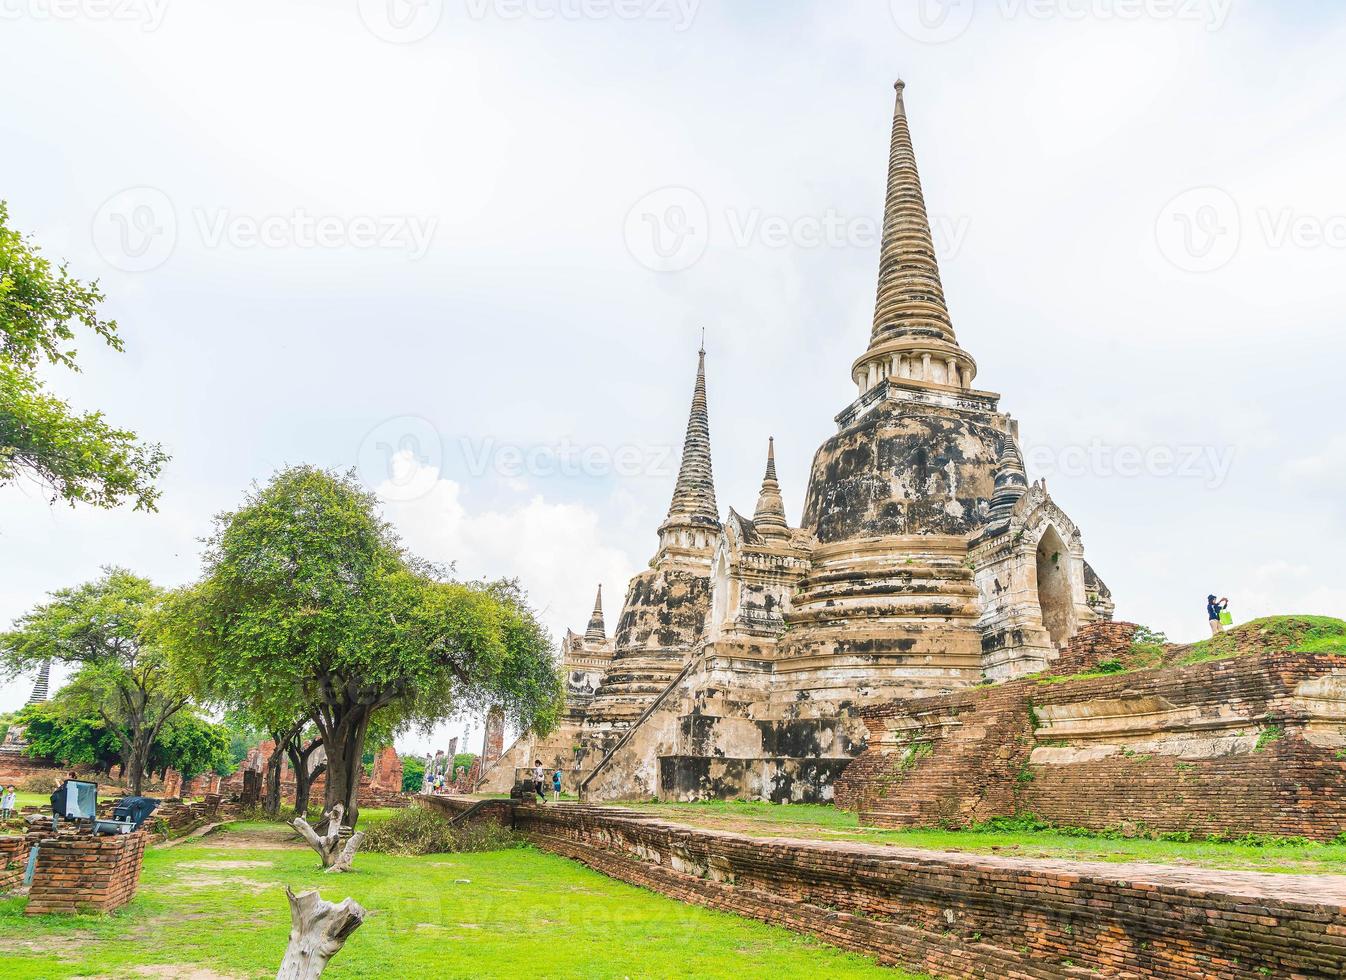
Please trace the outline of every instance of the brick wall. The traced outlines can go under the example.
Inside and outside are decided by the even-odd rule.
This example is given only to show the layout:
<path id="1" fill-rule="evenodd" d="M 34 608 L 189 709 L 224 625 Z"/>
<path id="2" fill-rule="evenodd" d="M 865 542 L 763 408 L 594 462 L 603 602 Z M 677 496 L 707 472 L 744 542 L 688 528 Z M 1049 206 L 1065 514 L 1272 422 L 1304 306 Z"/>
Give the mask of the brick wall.
<path id="1" fill-rule="evenodd" d="M 1133 636 L 1140 627 L 1136 624 L 1124 622 L 1101 621 L 1082 625 L 1059 658 L 1050 665 L 1051 670 L 1058 674 L 1084 673 L 1095 669 L 1100 662 L 1120 659 L 1131 651 Z"/>
<path id="2" fill-rule="evenodd" d="M 20 836 L 0 837 L 0 896 L 17 888 L 21 885 L 30 846 L 25 838 Z"/>
<path id="3" fill-rule="evenodd" d="M 1261 980 L 1265 977 L 1335 978 L 1346 975 L 1346 889 L 1334 878 L 1302 878 L 1141 866 L 1075 863 L 944 853 L 851 843 L 764 839 L 671 824 L 625 809 L 563 804 L 513 807 L 515 828 L 534 844 L 615 877 L 685 901 L 739 914 L 816 936 L 828 943 L 949 978 L 1069 978 L 1130 976 Z M 432 804 L 448 812 L 461 812 L 473 801 L 438 799 Z M 502 820 L 509 803 L 501 800 L 489 817 Z"/>
<path id="4" fill-rule="evenodd" d="M 861 711 L 870 733 L 869 747 L 844 773 L 835 790 L 838 805 L 858 811 L 863 824 L 888 827 L 959 826 L 1027 811 L 1060 826 L 1229 835 L 1258 834 L 1332 839 L 1346 829 L 1346 739 L 1338 719 L 1346 712 L 1346 660 L 1330 656 L 1279 652 L 1055 683 L 1026 679 L 939 697 L 896 701 Z M 1099 634 L 1095 648 L 1080 655 L 1111 659 L 1109 644 L 1123 641 Z"/>
<path id="5" fill-rule="evenodd" d="M 31 915 L 87 911 L 110 912 L 129 902 L 134 895 L 138 882 L 148 834 L 142 831 L 133 834 L 101 837 L 73 836 L 41 839 L 38 859 L 25 913 Z"/>

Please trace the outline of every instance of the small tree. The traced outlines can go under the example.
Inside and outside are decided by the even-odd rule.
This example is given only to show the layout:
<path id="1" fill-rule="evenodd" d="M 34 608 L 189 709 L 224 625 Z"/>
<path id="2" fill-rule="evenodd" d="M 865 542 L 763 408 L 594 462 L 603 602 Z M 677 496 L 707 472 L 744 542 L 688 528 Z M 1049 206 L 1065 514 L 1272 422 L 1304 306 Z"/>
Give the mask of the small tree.
<path id="1" fill-rule="evenodd" d="M 49 659 L 79 667 L 60 697 L 75 712 L 102 719 L 121 747 L 123 770 L 133 794 L 140 794 L 151 747 L 164 725 L 189 702 L 161 647 L 153 640 L 152 620 L 163 593 L 147 580 L 120 568 L 108 567 L 97 581 L 51 593 L 51 600 L 19 618 L 12 631 L 0 635 L 0 673 L 12 677 Z"/>
<path id="2" fill-rule="evenodd" d="M 111 508 L 129 498 L 137 509 L 153 510 L 159 493 L 154 484 L 168 458 L 157 444 L 140 444 L 134 432 L 109 427 L 99 412 L 76 414 L 68 404 L 47 393 L 35 370 L 44 362 L 77 371 L 74 326 L 82 325 L 119 352 L 122 348 L 115 321 L 101 319 L 97 308 L 104 298 L 96 282 L 87 285 L 70 276 L 65 265 L 54 268 L 29 238 L 9 227 L 7 206 L 0 200 L 0 486 L 25 474 L 43 486 L 53 498 Z"/>
<path id="3" fill-rule="evenodd" d="M 227 768 L 230 761 L 230 734 L 224 726 L 210 722 L 189 709 L 178 713 L 162 727 L 150 750 L 148 771 L 163 773 L 169 768 L 177 769 L 185 781 L 205 773 Z"/>
<path id="4" fill-rule="evenodd" d="M 563 695 L 549 640 L 516 585 L 453 582 L 437 569 L 408 555 L 354 476 L 308 467 L 280 471 L 267 487 L 254 489 L 238 511 L 220 516 L 207 546 L 205 577 L 170 603 L 169 635 L 178 664 L 217 702 L 246 708 L 253 717 L 294 717 L 305 712 L 322 740 L 328 766 L 324 811 L 342 805 L 347 826 L 356 824 L 361 763 L 371 723 L 395 729 L 415 723 L 428 724 L 463 709 L 499 703 L 521 726 L 546 733 L 558 718 Z"/>

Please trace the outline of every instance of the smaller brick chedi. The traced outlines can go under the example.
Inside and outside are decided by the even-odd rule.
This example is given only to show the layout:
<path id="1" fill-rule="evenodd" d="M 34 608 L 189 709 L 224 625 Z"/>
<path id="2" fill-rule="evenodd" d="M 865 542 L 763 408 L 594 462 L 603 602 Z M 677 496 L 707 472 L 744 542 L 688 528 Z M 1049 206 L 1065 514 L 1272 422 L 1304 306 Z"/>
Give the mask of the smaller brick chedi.
<path id="1" fill-rule="evenodd" d="M 875 311 L 868 344 L 850 369 L 855 398 L 836 417 L 837 431 L 815 452 L 799 527 L 790 527 L 771 440 L 759 495 L 752 513 L 719 510 L 713 478 L 705 351 L 699 353 L 680 471 L 650 566 L 632 579 L 611 640 L 605 632 L 600 599 L 585 633 L 567 633 L 562 652 L 568 679 L 568 710 L 560 729 L 542 740 L 525 733 L 485 775 L 485 789 L 504 792 L 534 759 L 567 771 L 585 799 L 720 798 L 828 801 L 839 773 L 867 744 L 860 709 L 893 699 L 951 693 L 988 679 L 1006 679 L 1047 667 L 1084 624 L 1112 617 L 1110 594 L 1085 560 L 1081 533 L 1039 482 L 1029 484 L 1018 445 L 1018 423 L 999 408 L 1000 395 L 974 387 L 977 363 L 959 342 L 946 304 L 905 109 L 903 83 L 897 82 Z"/>

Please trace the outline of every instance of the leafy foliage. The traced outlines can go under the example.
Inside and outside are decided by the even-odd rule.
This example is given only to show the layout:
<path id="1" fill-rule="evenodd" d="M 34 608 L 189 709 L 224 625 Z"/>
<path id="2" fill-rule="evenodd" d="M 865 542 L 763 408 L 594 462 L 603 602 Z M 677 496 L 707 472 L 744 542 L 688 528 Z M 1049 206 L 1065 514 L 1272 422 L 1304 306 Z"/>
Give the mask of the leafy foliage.
<path id="1" fill-rule="evenodd" d="M 148 767 L 150 771 L 160 771 L 170 767 L 180 772 L 186 780 L 204 773 L 215 772 L 224 775 L 231 770 L 231 734 L 225 726 L 213 723 L 188 710 L 173 716 L 160 731 L 150 750 Z"/>
<path id="2" fill-rule="evenodd" d="M 120 761 L 120 742 L 102 718 L 85 716 L 65 710 L 59 700 L 51 702 L 29 705 L 16 714 L 15 724 L 25 728 L 29 756 L 54 760 L 63 766 L 91 765 L 101 770 L 108 770 Z"/>
<path id="3" fill-rule="evenodd" d="M 96 282 L 86 285 L 70 275 L 65 264 L 54 268 L 31 240 L 9 226 L 6 203 L 0 201 L 0 486 L 24 475 L 34 479 L 57 499 L 109 508 L 130 499 L 137 509 L 153 510 L 159 493 L 154 484 L 168 458 L 157 444 L 141 444 L 134 433 L 108 425 L 100 412 L 77 413 L 65 402 L 47 392 L 34 372 L 44 362 L 79 371 L 73 342 L 77 325 L 85 327 L 117 351 L 123 350 L 115 321 L 101 319 L 97 308 L 104 298 Z"/>
<path id="4" fill-rule="evenodd" d="M 214 703 L 243 710 L 260 725 L 307 715 L 322 736 L 328 763 L 326 808 L 344 803 L 350 822 L 356 818 L 354 792 L 370 728 L 394 731 L 413 725 L 429 725 L 456 712 L 499 705 L 522 727 L 545 733 L 553 727 L 563 704 L 562 683 L 553 662 L 551 642 L 514 582 L 465 583 L 448 580 L 442 571 L 406 553 L 389 525 L 379 517 L 376 500 L 350 475 L 300 465 L 278 473 L 266 487 L 252 489 L 239 511 L 219 516 L 207 545 L 205 578 L 168 602 L 164 631 L 182 673 L 193 678 L 196 692 Z"/>
<path id="5" fill-rule="evenodd" d="M 50 659 L 79 667 L 59 697 L 69 716 L 101 718 L 109 732 L 117 737 L 132 792 L 139 792 L 151 746 L 163 726 L 189 702 L 162 648 L 152 639 L 156 611 L 163 593 L 149 581 L 124 569 L 108 567 L 101 579 L 51 593 L 51 600 L 22 615 L 11 631 L 0 634 L 0 676 L 10 677 Z"/>
<path id="6" fill-rule="evenodd" d="M 416 793 L 421 791 L 426 769 L 424 760 L 417 755 L 401 756 L 403 768 L 402 791 L 409 793 Z"/>
<path id="7" fill-rule="evenodd" d="M 367 832 L 363 850 L 367 851 L 406 855 L 479 852 L 520 846 L 518 839 L 509 831 L 491 820 L 472 821 L 454 828 L 443 815 L 427 806 L 415 805 L 402 810 L 396 815 L 374 826 Z"/>

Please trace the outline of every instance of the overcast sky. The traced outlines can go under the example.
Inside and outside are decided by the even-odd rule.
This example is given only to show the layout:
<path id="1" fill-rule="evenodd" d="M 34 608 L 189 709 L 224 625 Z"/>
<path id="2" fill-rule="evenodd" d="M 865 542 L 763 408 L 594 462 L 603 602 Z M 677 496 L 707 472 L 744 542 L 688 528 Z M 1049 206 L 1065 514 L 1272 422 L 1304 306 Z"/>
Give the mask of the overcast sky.
<path id="1" fill-rule="evenodd" d="M 1229 595 L 1236 620 L 1272 613 L 1345 614 L 1346 431 L 1341 404 L 1346 294 L 1346 13 L 1339 4 L 1242 0 L 774 0 L 234 0 L 0 0 L 0 56 L 11 91 L 0 117 L 0 189 L 13 221 L 84 278 L 100 278 L 128 346 L 122 356 L 82 343 L 83 375 L 49 372 L 53 390 L 163 445 L 172 454 L 158 514 L 51 506 L 33 486 L 0 487 L 0 623 L 116 562 L 170 587 L 194 579 L 210 519 L 286 463 L 359 468 L 414 551 L 474 576 L 519 575 L 552 630 L 583 626 L 599 581 L 614 624 L 627 579 L 651 558 L 672 487 L 703 326 L 719 506 L 752 512 L 769 434 L 775 436 L 787 513 L 798 522 L 811 457 L 855 392 L 847 373 L 870 331 L 894 77 L 901 76 L 957 337 L 979 362 L 978 382 L 1020 421 L 1029 470 L 1083 529 L 1088 558 L 1115 593 L 1118 615 L 1190 641 L 1205 633 L 1204 595 Z M 0 687 L 0 710 L 21 705 L 32 684 Z M 461 722 L 398 747 L 441 746 Z"/>

